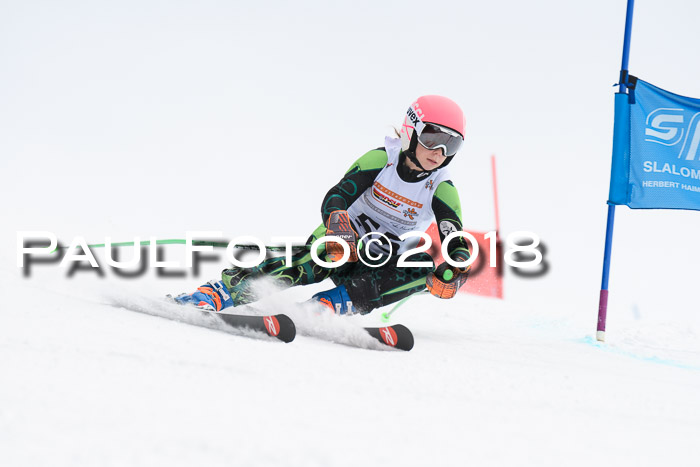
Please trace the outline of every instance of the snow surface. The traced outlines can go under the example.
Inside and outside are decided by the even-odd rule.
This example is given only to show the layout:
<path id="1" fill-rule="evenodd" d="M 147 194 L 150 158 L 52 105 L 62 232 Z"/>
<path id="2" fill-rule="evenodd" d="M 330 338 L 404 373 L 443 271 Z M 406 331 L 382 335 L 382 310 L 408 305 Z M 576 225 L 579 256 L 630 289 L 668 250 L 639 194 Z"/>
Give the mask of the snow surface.
<path id="1" fill-rule="evenodd" d="M 73 281 L 49 288 L 2 273 L 2 293 L 27 297 L 28 306 L 4 308 L 0 318 L 0 357 L 3 378 L 0 387 L 0 454 L 4 465 L 331 465 L 384 464 L 431 465 L 472 463 L 476 465 L 585 465 L 600 458 L 603 465 L 677 465 L 697 465 L 700 422 L 700 348 L 697 330 L 673 323 L 629 323 L 616 331 L 614 342 L 603 345 L 592 342 L 589 316 L 564 308 L 556 312 L 463 295 L 446 305 L 428 296 L 416 297 L 395 313 L 395 320 L 412 328 L 417 344 L 410 353 L 360 348 L 369 342 L 356 342 L 357 324 L 374 325 L 381 323 L 371 314 L 336 327 L 329 340 L 299 334 L 290 345 L 256 335 L 244 337 L 151 316 L 104 303 L 120 297 L 126 305 L 149 300 L 126 287 L 93 284 L 87 297 Z M 283 309 L 285 300 L 265 301 L 265 309 Z M 310 324 L 296 319 L 302 331 Z"/>
<path id="2" fill-rule="evenodd" d="M 281 465 L 289 466 L 424 465 L 699 465 L 700 453 L 700 315 L 697 304 L 699 213 L 617 209 L 607 343 L 594 342 L 612 136 L 612 85 L 618 77 L 625 2 L 430 2 L 352 2 L 268 2 L 265 8 L 249 2 L 39 2 L 34 0 L 0 4 L 0 429 L 0 466 Z M 417 344 L 410 352 L 383 350 L 358 328 L 380 323 L 377 313 L 345 320 L 296 315 L 301 334 L 290 345 L 249 333 L 228 333 L 124 309 L 152 304 L 165 294 L 188 291 L 218 274 L 225 260 L 204 263 L 200 276 L 159 277 L 152 268 L 135 280 L 81 270 L 72 275 L 56 264 L 34 265 L 26 278 L 16 264 L 16 231 L 49 230 L 66 242 L 83 235 L 90 244 L 150 237 L 183 238 L 187 230 L 222 231 L 225 236 L 306 236 L 319 224 L 319 201 L 355 158 L 380 144 L 416 95 L 445 94 L 465 106 L 469 131 L 465 147 L 450 167 L 462 199 L 467 228 L 484 231 L 494 228 L 489 155 L 498 156 L 502 235 L 526 229 L 541 235 L 548 272 L 530 279 L 505 268 L 505 301 L 466 296 L 443 302 L 426 295 L 410 299 L 392 318 L 412 329 Z M 630 66 L 632 73 L 676 93 L 700 97 L 700 65 L 686 44 L 697 44 L 698 2 L 637 2 Z M 267 295 L 260 307 L 278 311 L 330 286 L 324 283 Z M 167 247 L 167 260 L 181 260 L 182 248 Z"/>

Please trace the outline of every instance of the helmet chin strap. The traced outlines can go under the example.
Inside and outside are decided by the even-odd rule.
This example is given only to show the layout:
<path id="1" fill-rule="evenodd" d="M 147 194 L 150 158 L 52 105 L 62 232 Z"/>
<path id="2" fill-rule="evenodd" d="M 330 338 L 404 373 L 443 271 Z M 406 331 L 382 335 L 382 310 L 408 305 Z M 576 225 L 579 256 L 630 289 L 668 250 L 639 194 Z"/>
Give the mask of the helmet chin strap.
<path id="1" fill-rule="evenodd" d="M 407 158 L 417 166 L 421 171 L 426 172 L 430 172 L 423 167 L 417 158 L 416 151 L 417 146 L 418 142 L 417 134 L 414 130 L 414 132 L 410 142 L 409 148 L 406 152 Z"/>
<path id="2" fill-rule="evenodd" d="M 423 167 L 418 160 L 414 151 L 409 150 L 405 152 L 406 155 L 409 160 L 416 166 L 421 170 L 417 170 L 417 171 L 424 172 L 428 172 L 428 170 Z"/>

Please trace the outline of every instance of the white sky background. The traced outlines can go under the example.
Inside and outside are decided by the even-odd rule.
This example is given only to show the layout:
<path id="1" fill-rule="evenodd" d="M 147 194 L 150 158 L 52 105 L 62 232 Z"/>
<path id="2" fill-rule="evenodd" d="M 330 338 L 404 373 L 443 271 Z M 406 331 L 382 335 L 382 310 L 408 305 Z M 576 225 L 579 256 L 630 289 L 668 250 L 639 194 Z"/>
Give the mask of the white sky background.
<path id="1" fill-rule="evenodd" d="M 3 224 L 0 253 L 6 269 L 14 268 L 16 230 L 51 230 L 66 239 L 83 234 L 92 242 L 150 236 L 183 237 L 186 230 L 222 230 L 229 236 L 308 235 L 320 221 L 321 198 L 357 157 L 380 144 L 416 96 L 433 93 L 449 96 L 464 107 L 468 124 L 466 145 L 450 167 L 461 196 L 466 227 L 487 230 L 494 228 L 489 155 L 497 155 L 503 234 L 522 229 L 537 232 L 547 245 L 551 271 L 543 278 L 527 281 L 507 274 L 506 297 L 517 302 L 572 301 L 590 311 L 593 332 L 600 282 L 613 125 L 613 94 L 620 67 L 626 1 L 544 1 L 522 2 L 216 2 L 78 2 L 0 1 L 0 199 Z M 693 239 L 700 228 L 699 212 L 633 211 L 621 206 L 618 210 L 611 281 L 611 306 L 622 315 L 635 308 L 645 318 L 672 318 L 694 308 L 695 265 L 700 258 Z M 696 59 L 700 5 L 695 1 L 637 1 L 630 62 L 630 72 L 672 92 L 700 98 L 700 64 Z"/>

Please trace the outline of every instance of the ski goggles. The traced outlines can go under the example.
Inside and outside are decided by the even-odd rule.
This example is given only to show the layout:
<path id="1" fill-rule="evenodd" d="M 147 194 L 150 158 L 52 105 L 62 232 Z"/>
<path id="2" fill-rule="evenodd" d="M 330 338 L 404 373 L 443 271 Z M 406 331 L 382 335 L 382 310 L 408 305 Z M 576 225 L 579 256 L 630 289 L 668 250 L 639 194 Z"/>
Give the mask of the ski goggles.
<path id="1" fill-rule="evenodd" d="M 463 137 L 457 132 L 445 127 L 430 123 L 426 123 L 423 129 L 418 135 L 418 142 L 427 149 L 432 150 L 442 148 L 444 156 L 453 156 L 459 149 L 463 142 Z"/>

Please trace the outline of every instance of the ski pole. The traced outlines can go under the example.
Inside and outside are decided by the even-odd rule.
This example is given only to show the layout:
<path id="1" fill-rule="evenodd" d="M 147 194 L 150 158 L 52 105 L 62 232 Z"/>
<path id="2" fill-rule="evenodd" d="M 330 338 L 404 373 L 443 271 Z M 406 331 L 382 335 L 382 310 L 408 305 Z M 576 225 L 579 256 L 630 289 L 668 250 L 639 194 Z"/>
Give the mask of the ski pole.
<path id="1" fill-rule="evenodd" d="M 389 322 L 390 318 L 392 314 L 412 297 L 421 294 L 430 293 L 426 290 L 419 292 L 410 295 L 402 299 L 389 311 L 381 314 L 381 320 L 386 323 Z"/>
<path id="2" fill-rule="evenodd" d="M 192 240 L 192 246 L 211 246 L 217 248 L 226 248 L 229 244 L 225 242 L 202 241 L 200 240 Z M 186 244 L 186 239 L 162 239 L 155 242 L 156 245 L 182 244 Z M 250 244 L 237 244 L 233 247 L 237 249 L 256 250 L 260 249 L 258 245 Z M 134 246 L 136 242 L 116 242 L 111 244 L 112 247 L 130 246 Z M 265 250 L 276 251 L 285 251 L 285 246 L 265 246 Z M 103 243 L 101 244 L 96 244 L 86 245 L 90 248 L 103 248 L 107 245 Z M 299 250 L 309 248 L 305 245 L 298 246 L 292 246 L 292 250 Z M 146 246 L 151 244 L 151 240 L 146 240 L 139 242 L 139 245 Z M 62 245 L 56 248 L 52 253 L 60 249 L 66 249 L 70 247 Z"/>

